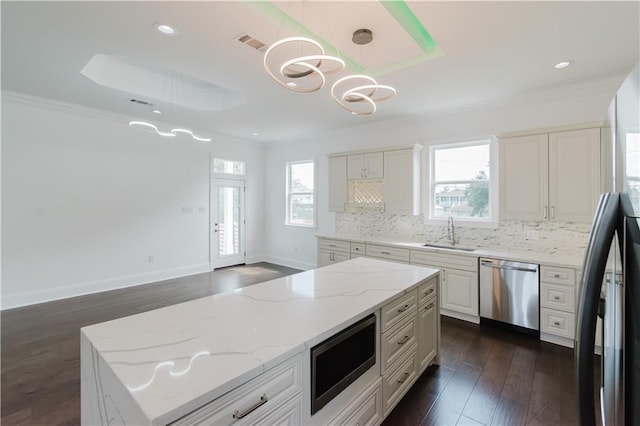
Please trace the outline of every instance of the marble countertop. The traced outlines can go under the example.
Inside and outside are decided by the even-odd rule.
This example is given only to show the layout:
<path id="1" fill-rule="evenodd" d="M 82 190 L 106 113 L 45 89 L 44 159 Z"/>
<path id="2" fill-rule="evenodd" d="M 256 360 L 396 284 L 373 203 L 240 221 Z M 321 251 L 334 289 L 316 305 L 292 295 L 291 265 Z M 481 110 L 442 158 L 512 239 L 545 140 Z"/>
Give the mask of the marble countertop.
<path id="1" fill-rule="evenodd" d="M 82 332 L 151 422 L 155 424 L 173 421 L 255 377 L 266 370 L 318 343 L 438 273 L 435 269 L 364 258 L 352 260 L 208 297 L 82 328 Z"/>
<path id="2" fill-rule="evenodd" d="M 445 253 L 476 257 L 486 257 L 543 264 L 549 266 L 568 267 L 566 268 L 582 269 L 584 259 L 581 257 L 531 252 L 521 252 L 512 250 L 474 247 L 474 251 L 457 250 L 455 247 L 449 248 L 424 247 L 422 243 L 404 241 L 399 239 L 370 237 L 351 235 L 325 233 L 323 234 L 317 234 L 316 237 L 363 243 L 378 244 L 441 253 Z"/>

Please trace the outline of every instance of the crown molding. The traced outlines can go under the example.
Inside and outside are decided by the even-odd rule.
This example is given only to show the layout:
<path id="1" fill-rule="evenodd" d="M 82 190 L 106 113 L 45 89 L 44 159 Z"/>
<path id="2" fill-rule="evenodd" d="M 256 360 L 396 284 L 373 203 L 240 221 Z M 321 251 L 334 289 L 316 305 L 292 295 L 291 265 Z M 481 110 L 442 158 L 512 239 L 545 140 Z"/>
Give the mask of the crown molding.
<path id="1" fill-rule="evenodd" d="M 123 123 L 128 124 L 131 120 L 138 119 L 147 121 L 143 118 L 124 116 L 126 115 L 111 112 L 104 110 L 58 100 L 7 90 L 0 91 L 2 102 L 10 102 L 35 107 L 44 108 L 56 111 L 79 115 L 121 124 Z M 212 142 L 206 142 L 210 144 L 216 142 L 216 138 L 231 142 L 241 142 L 259 146 L 264 145 L 259 141 L 238 138 L 233 136 L 210 132 L 198 129 L 192 129 L 199 134 L 212 137 Z M 174 123 L 160 122 L 163 124 L 172 127 L 182 127 L 178 124 Z"/>

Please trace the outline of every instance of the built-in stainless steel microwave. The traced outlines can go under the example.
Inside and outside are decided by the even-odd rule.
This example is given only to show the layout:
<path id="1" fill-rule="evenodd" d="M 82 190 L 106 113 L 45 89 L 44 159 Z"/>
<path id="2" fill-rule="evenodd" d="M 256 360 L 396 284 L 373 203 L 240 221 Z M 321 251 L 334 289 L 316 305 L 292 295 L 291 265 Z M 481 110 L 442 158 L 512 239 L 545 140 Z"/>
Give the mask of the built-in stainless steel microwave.
<path id="1" fill-rule="evenodd" d="M 315 413 L 370 368 L 375 364 L 376 322 L 375 314 L 371 315 L 359 321 L 317 345 L 311 349 L 311 414 Z"/>

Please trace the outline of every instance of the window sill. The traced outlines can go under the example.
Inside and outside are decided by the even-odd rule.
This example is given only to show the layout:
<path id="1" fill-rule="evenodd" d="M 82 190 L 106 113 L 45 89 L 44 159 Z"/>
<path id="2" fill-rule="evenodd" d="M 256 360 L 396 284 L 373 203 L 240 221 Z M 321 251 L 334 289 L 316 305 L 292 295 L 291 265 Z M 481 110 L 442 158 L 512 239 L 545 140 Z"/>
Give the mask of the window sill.
<path id="1" fill-rule="evenodd" d="M 315 225 L 309 225 L 293 224 L 285 223 L 284 226 L 293 228 L 312 229 L 317 229 L 317 226 Z"/>

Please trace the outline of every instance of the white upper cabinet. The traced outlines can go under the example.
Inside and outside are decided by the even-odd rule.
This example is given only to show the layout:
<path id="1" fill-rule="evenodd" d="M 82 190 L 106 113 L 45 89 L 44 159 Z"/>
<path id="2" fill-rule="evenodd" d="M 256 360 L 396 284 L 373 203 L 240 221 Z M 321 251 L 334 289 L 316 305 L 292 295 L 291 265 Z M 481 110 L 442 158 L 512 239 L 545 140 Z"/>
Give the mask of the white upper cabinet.
<path id="1" fill-rule="evenodd" d="M 421 185 L 420 166 L 422 146 L 417 144 L 414 148 L 394 151 L 386 151 L 384 154 L 385 174 L 384 183 L 384 193 L 385 211 L 394 213 L 418 215 L 421 211 Z"/>
<path id="2" fill-rule="evenodd" d="M 553 220 L 591 222 L 600 192 L 600 129 L 595 128 L 582 130 L 552 133 L 549 136 L 549 218 Z"/>
<path id="3" fill-rule="evenodd" d="M 374 152 L 372 153 L 368 153 L 349 155 L 347 158 L 347 168 L 348 170 L 347 175 L 348 179 L 380 179 L 384 177 L 383 168 L 384 170 L 383 152 Z"/>
<path id="4" fill-rule="evenodd" d="M 525 136 L 500 138 L 500 210 L 502 219 L 529 220 L 550 220 L 588 222 L 592 220 L 596 203 L 600 192 L 600 129 L 594 128 Z"/>
<path id="5" fill-rule="evenodd" d="M 345 211 L 347 200 L 347 156 L 341 156 L 337 157 L 329 157 L 329 211 L 334 212 L 341 212 Z"/>
<path id="6" fill-rule="evenodd" d="M 548 175 L 547 171 L 548 143 L 548 134 L 524 136 L 500 139 L 499 145 L 500 171 L 500 194 L 501 218 L 506 219 L 533 220 L 542 220 L 545 214 L 544 210 L 547 202 Z"/>

